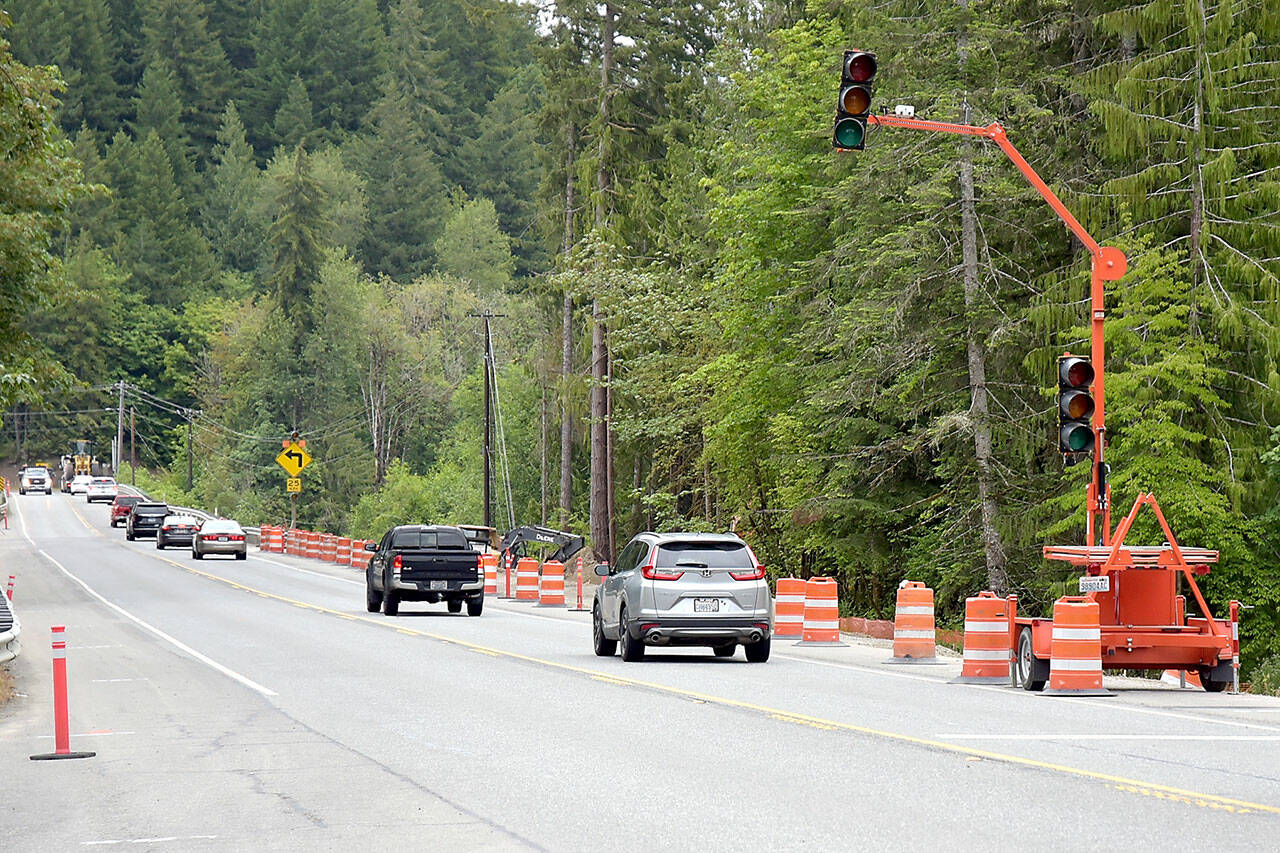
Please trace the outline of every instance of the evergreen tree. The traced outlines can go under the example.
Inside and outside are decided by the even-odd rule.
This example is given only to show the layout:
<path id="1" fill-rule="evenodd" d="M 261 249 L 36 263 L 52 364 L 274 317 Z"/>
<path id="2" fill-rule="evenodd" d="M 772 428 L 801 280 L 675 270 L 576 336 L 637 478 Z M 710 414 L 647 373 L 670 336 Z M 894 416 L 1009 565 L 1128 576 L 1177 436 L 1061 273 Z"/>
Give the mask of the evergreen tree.
<path id="1" fill-rule="evenodd" d="M 229 102 L 224 112 L 209 170 L 201 215 L 202 230 L 224 268 L 250 273 L 257 270 L 262 261 L 266 234 L 265 223 L 256 211 L 262 191 L 262 179 L 234 102 Z"/>
<path id="2" fill-rule="evenodd" d="M 161 57 L 168 62 L 175 73 L 178 93 L 184 106 L 183 123 L 195 148 L 196 160 L 201 167 L 207 162 L 214 143 L 221 109 L 225 102 L 230 76 L 230 68 L 217 37 L 209 31 L 205 0 L 141 0 L 143 47 L 143 59 L 148 67 Z"/>
<path id="3" fill-rule="evenodd" d="M 279 145 L 291 150 L 306 145 L 314 130 L 313 107 L 301 78 L 295 74 L 289 84 L 285 98 L 274 116 L 273 125 L 273 134 Z"/>
<path id="4" fill-rule="evenodd" d="M 208 28 L 219 40 L 229 63 L 234 70 L 241 71 L 251 68 L 255 63 L 252 39 L 254 21 L 260 16 L 263 0 L 208 0 Z"/>
<path id="5" fill-rule="evenodd" d="M 195 176 L 193 146 L 181 120 L 184 110 L 177 87 L 177 79 L 168 62 L 161 57 L 150 62 L 143 74 L 134 103 L 136 117 L 132 127 L 135 138 L 142 140 L 152 131 L 160 138 L 168 155 L 175 180 L 185 192 L 194 188 Z"/>

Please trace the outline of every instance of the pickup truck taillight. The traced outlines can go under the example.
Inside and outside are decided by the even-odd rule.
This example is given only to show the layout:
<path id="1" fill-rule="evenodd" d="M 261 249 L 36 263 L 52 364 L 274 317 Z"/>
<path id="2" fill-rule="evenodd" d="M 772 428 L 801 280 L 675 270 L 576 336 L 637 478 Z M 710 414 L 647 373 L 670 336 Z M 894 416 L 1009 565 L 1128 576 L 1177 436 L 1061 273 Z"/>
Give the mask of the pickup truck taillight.
<path id="1" fill-rule="evenodd" d="M 402 556 L 397 554 L 393 559 L 392 568 L 395 570 L 401 570 L 403 565 Z"/>

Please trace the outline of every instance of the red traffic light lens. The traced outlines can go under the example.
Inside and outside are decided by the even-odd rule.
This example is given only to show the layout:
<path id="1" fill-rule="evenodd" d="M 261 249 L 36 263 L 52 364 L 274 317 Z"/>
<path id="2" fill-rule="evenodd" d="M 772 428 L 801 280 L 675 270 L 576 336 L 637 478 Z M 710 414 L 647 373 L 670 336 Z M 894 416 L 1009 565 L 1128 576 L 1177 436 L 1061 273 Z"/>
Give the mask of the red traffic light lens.
<path id="1" fill-rule="evenodd" d="M 873 55 L 865 53 L 852 53 L 846 62 L 845 73 L 848 78 L 855 82 L 868 82 L 875 76 L 877 65 Z"/>
<path id="2" fill-rule="evenodd" d="M 841 108 L 848 113 L 858 115 L 867 113 L 870 107 L 871 98 L 869 92 L 861 86 L 849 86 L 841 93 Z"/>
<path id="3" fill-rule="evenodd" d="M 1076 388 L 1083 388 L 1092 383 L 1095 377 L 1095 372 L 1090 363 L 1087 359 L 1075 357 L 1060 358 L 1059 367 L 1060 381 L 1063 385 Z"/>

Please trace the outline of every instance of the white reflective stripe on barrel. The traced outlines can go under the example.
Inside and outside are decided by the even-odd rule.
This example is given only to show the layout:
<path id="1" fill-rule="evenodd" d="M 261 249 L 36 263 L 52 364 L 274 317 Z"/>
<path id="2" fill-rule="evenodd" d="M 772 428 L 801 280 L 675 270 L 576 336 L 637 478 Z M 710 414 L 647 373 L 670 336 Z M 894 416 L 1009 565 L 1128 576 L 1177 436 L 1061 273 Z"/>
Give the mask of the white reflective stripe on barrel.
<path id="1" fill-rule="evenodd" d="M 776 602 L 799 603 L 805 601 L 805 596 L 802 594 L 781 594 L 775 597 Z"/>
<path id="2" fill-rule="evenodd" d="M 811 620 L 805 620 L 804 628 L 821 629 L 834 629 L 838 628 L 838 621 L 834 620 Z"/>
<path id="3" fill-rule="evenodd" d="M 895 638 L 916 639 L 933 639 L 936 633 L 932 630 L 895 630 L 894 634 Z"/>
<path id="4" fill-rule="evenodd" d="M 1068 671 L 1102 671 L 1101 659 L 1069 659 L 1053 658 L 1050 665 L 1053 670 Z"/>
<path id="5" fill-rule="evenodd" d="M 973 621 L 965 620 L 964 627 L 965 632 L 998 633 L 1006 633 L 1008 630 L 1008 621 Z"/>
<path id="6" fill-rule="evenodd" d="M 900 615 L 931 615 L 935 612 L 933 606 L 917 605 L 901 605 L 896 607 L 895 612 Z"/>
<path id="7" fill-rule="evenodd" d="M 963 655 L 964 659 L 971 660 L 1005 661 L 1008 657 L 1007 651 L 1003 650 L 988 650 L 972 649 L 966 648 Z"/>
<path id="8" fill-rule="evenodd" d="M 1061 627 L 1054 625 L 1052 631 L 1052 635 L 1053 639 L 1069 640 L 1096 640 L 1100 641 L 1100 628 L 1081 628 Z"/>

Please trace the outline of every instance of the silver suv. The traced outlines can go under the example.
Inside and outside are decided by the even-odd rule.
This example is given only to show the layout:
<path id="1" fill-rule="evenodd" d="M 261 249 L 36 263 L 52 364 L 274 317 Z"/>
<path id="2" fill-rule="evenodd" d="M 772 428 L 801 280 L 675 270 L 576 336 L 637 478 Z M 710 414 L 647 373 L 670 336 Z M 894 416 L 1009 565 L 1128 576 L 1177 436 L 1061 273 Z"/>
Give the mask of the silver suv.
<path id="1" fill-rule="evenodd" d="M 593 634 L 595 654 L 611 657 L 620 645 L 624 661 L 642 660 L 646 646 L 709 646 L 718 657 L 732 657 L 738 644 L 743 644 L 748 661 L 763 662 L 769 658 L 772 627 L 771 599 L 764 570 L 742 538 L 732 534 L 664 533 L 640 533 L 620 551 L 612 566 L 601 564 L 595 571 L 602 579 L 593 604 Z"/>

